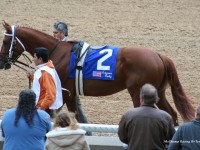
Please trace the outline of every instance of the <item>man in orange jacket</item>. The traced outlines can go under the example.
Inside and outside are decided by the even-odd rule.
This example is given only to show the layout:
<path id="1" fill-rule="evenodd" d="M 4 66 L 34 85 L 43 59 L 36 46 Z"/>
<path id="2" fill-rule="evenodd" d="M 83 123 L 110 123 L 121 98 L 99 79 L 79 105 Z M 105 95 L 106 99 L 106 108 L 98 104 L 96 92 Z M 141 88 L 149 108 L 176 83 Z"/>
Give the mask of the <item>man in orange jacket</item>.
<path id="1" fill-rule="evenodd" d="M 34 58 L 34 62 L 36 66 L 36 70 L 33 75 L 33 73 L 28 73 L 28 77 L 29 77 L 33 80 L 33 84 L 32 88 L 35 93 L 36 93 L 36 107 L 39 109 L 45 110 L 53 119 L 55 111 L 60 108 L 63 104 L 62 89 L 60 80 L 58 75 L 51 60 L 49 60 L 49 54 L 48 49 L 41 47 L 35 49 Z"/>

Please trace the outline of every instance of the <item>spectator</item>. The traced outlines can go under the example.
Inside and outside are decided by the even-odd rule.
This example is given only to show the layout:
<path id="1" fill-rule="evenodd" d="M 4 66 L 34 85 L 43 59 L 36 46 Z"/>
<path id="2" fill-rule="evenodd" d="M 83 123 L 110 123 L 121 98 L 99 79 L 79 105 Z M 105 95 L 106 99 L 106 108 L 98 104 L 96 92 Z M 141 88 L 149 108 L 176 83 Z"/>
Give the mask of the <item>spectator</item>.
<path id="1" fill-rule="evenodd" d="M 196 112 L 196 119 L 195 119 L 190 122 L 185 123 L 179 126 L 178 129 L 174 135 L 171 141 L 170 142 L 168 150 L 200 150 L 200 105 L 199 105 Z"/>
<path id="2" fill-rule="evenodd" d="M 128 144 L 128 150 L 162 150 L 166 149 L 165 141 L 171 140 L 171 139 L 175 131 L 172 118 L 168 113 L 162 110 L 157 109 L 154 105 L 158 102 L 159 99 L 155 87 L 150 84 L 146 84 L 142 86 L 140 93 L 140 100 L 141 106 L 137 108 L 133 108 L 127 111 L 122 117 L 119 123 L 119 127 L 118 134 L 120 139 L 123 143 Z"/>
<path id="3" fill-rule="evenodd" d="M 69 40 L 68 31 L 68 27 L 67 23 L 66 23 L 62 21 L 55 21 L 53 25 L 53 36 L 60 41 L 67 41 Z M 80 101 L 80 97 L 78 96 L 76 96 L 77 110 L 78 108 L 77 114 L 78 112 L 79 122 L 82 123 L 88 123 L 87 117 L 86 117 L 82 108 L 82 105 Z M 90 135 L 92 134 L 88 132 L 87 134 Z"/>
<path id="4" fill-rule="evenodd" d="M 51 117 L 52 119 L 54 116 L 56 111 L 63 105 L 62 90 L 61 86 L 61 82 L 57 73 L 51 60 L 49 60 L 49 54 L 48 49 L 41 47 L 38 48 L 35 48 L 34 61 L 35 64 L 37 69 L 34 74 L 34 76 L 32 72 L 28 72 L 28 77 L 30 77 L 33 81 L 33 86 L 32 88 L 36 94 L 36 107 L 39 109 L 45 110 Z"/>
<path id="5" fill-rule="evenodd" d="M 37 110 L 35 104 L 36 99 L 36 95 L 32 90 L 28 89 L 22 91 L 19 95 L 19 99 L 17 108 L 12 108 L 6 111 L 3 117 L 1 124 L 2 131 L 2 135 L 5 139 L 4 140 L 3 150 L 43 150 L 45 146 L 46 134 L 50 129 L 51 127 L 50 117 L 45 111 L 41 110 Z"/>
<path id="6" fill-rule="evenodd" d="M 54 125 L 54 129 L 48 133 L 46 134 L 47 138 L 45 149 L 46 150 L 88 150 L 90 149 L 86 141 L 85 136 L 86 131 L 79 129 L 79 127 L 76 120 L 75 115 L 76 114 L 68 112 L 64 112 L 59 114 L 58 115 L 55 119 Z"/>

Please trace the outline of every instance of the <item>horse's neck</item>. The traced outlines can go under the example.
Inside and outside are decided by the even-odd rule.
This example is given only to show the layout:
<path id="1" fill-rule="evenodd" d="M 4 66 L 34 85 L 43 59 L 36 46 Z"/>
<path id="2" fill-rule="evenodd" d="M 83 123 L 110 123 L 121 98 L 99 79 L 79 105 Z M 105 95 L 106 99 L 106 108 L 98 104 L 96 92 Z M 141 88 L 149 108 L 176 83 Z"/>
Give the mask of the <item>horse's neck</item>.
<path id="1" fill-rule="evenodd" d="M 25 28 L 21 28 L 21 30 L 19 30 L 19 36 L 26 49 L 32 56 L 34 55 L 34 51 L 36 47 L 44 47 L 50 50 L 50 52 L 53 48 L 53 46 L 55 46 L 57 42 L 57 40 L 53 38 L 53 37 L 49 35 L 33 29 Z"/>

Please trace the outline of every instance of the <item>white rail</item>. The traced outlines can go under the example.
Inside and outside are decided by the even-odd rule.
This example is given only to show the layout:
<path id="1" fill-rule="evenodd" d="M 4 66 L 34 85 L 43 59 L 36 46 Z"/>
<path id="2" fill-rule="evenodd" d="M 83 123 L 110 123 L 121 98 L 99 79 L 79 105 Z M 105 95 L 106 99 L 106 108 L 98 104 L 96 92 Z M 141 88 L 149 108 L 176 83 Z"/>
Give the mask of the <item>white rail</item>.
<path id="1" fill-rule="evenodd" d="M 89 132 L 96 132 L 111 133 L 117 133 L 118 131 L 118 125 L 112 125 L 98 124 L 87 124 L 79 123 L 80 128 Z M 1 119 L 0 121 L 0 127 L 1 125 Z M 1 136 L 0 134 L 0 138 L 2 138 Z"/>
<path id="2" fill-rule="evenodd" d="M 83 123 L 79 124 L 80 128 L 89 132 L 97 132 L 112 133 L 117 133 L 118 131 L 118 125 L 111 125 L 97 124 L 81 124 Z"/>
<path id="3" fill-rule="evenodd" d="M 109 141 L 111 145 L 112 142 L 113 145 L 111 146 L 115 146 L 115 148 L 122 149 L 126 149 L 127 147 L 127 145 L 123 143 L 121 143 L 117 137 L 104 137 L 88 136 L 87 138 L 86 136 L 88 143 L 89 141 L 90 146 L 94 146 L 96 143 L 98 146 L 101 145 L 103 143 L 104 143 L 103 146 L 105 146 L 106 141 L 108 145 Z M 118 131 L 118 125 L 113 125 L 97 124 L 87 124 L 79 123 L 80 128 L 89 132 L 95 132 L 112 133 L 117 133 Z M 3 136 L 2 138 L 1 127 L 0 130 L 0 142 L 3 142 L 4 140 Z M 0 121 L 0 127 L 1 125 L 1 119 Z M 1 150 L 1 147 L 0 149 Z"/>

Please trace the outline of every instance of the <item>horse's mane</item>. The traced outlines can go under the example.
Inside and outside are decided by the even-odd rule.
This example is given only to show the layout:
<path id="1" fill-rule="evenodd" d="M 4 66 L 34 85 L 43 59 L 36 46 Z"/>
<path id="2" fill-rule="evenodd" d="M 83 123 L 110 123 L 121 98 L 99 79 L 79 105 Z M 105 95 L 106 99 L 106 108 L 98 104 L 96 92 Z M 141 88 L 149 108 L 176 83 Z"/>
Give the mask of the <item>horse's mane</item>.
<path id="1" fill-rule="evenodd" d="M 32 27 L 27 26 L 29 27 L 25 26 L 17 26 L 17 28 L 28 30 L 31 30 L 40 34 L 42 34 L 46 36 L 49 36 L 53 37 L 53 36 L 49 34 L 39 30 Z"/>

